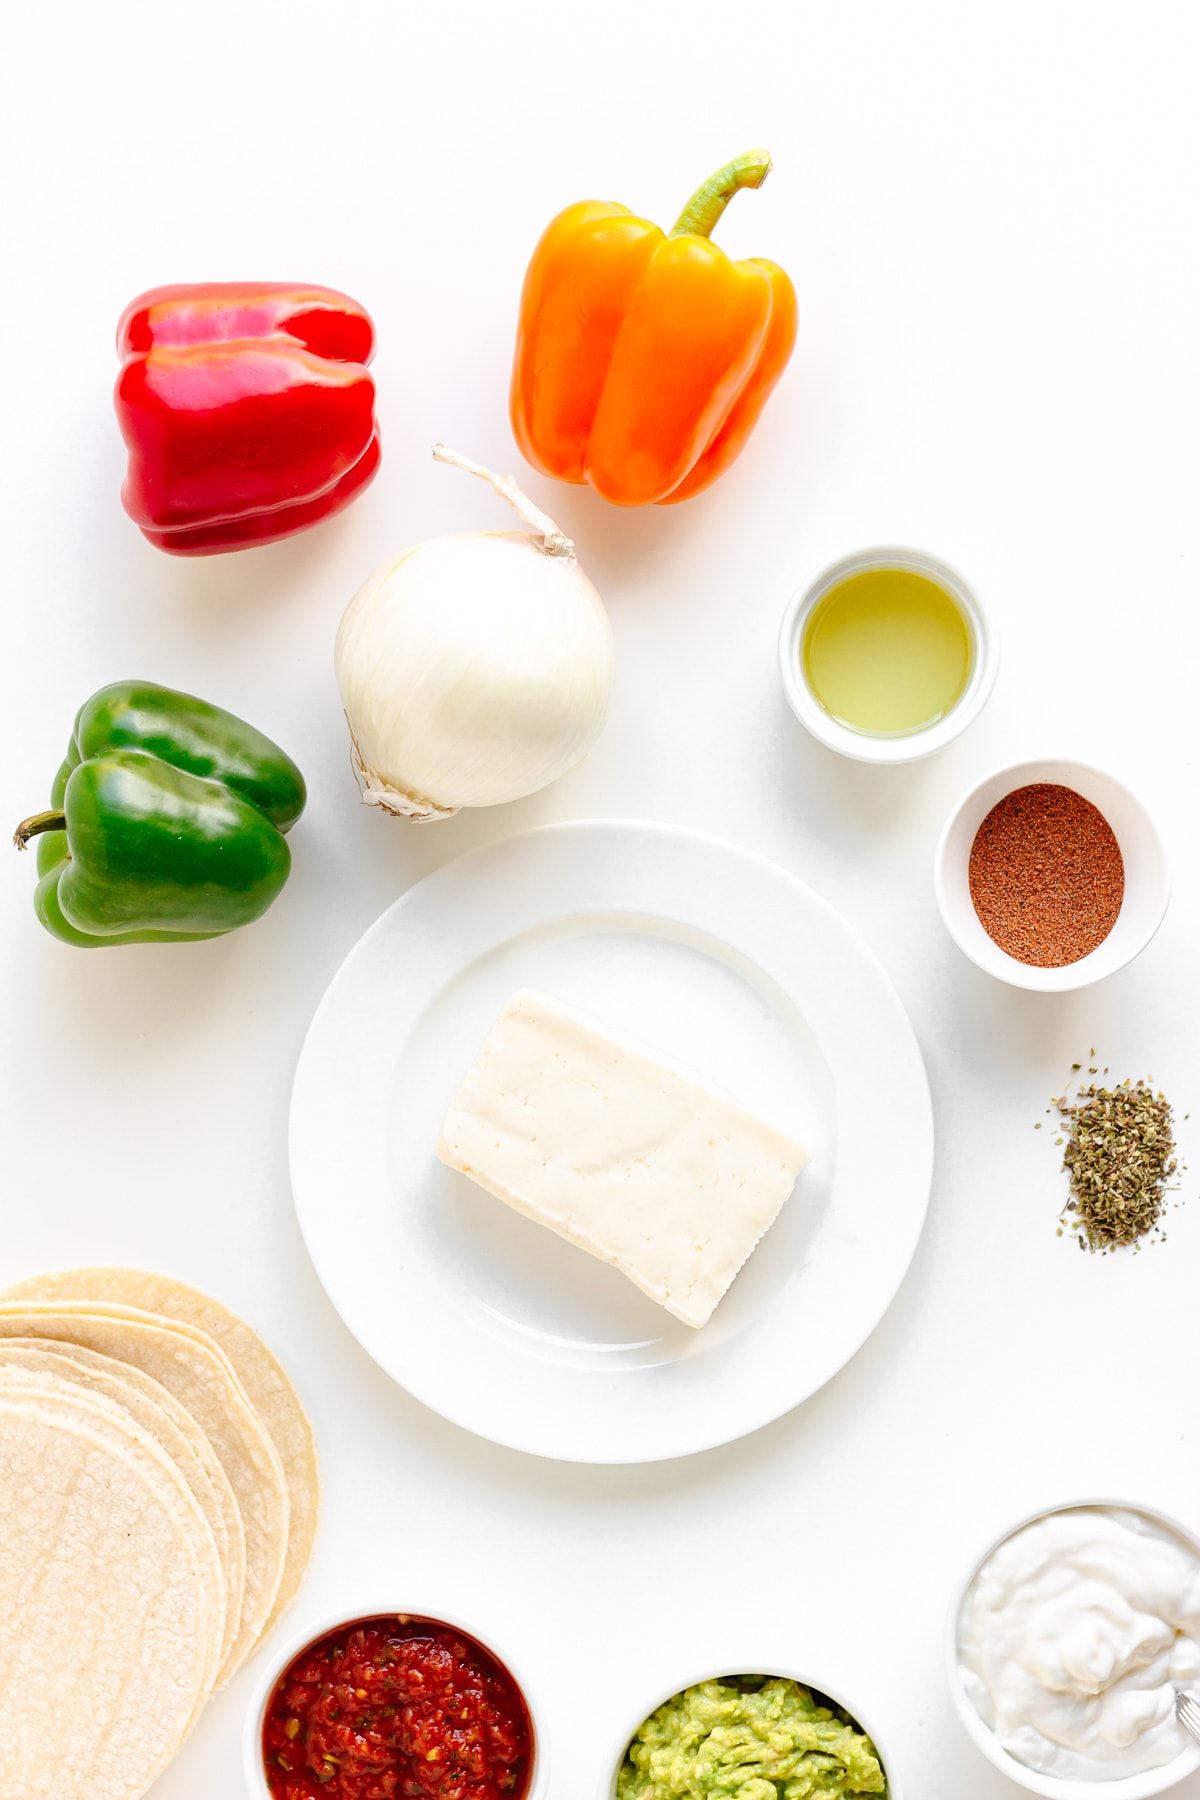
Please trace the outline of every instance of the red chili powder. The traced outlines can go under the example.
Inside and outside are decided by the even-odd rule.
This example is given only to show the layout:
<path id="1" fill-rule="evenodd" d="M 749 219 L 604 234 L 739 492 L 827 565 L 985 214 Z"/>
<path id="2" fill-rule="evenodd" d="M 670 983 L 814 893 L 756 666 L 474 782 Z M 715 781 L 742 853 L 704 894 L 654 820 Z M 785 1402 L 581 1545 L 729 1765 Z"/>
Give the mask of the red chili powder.
<path id="1" fill-rule="evenodd" d="M 1074 963 L 1094 950 L 1109 935 L 1120 911 L 1124 892 L 1124 867 L 1119 845 L 1107 821 L 1094 805 L 1066 786 L 1038 782 L 1013 791 L 990 810 L 975 836 L 969 862 L 969 886 L 976 913 L 991 938 L 1015 960 L 1050 969 Z"/>

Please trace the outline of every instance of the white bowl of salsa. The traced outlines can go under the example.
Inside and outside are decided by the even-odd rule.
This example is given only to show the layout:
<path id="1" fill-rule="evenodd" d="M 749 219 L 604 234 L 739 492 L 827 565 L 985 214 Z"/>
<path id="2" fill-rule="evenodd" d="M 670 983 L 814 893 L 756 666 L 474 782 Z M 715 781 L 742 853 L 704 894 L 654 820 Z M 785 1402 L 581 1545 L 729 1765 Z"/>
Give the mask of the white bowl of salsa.
<path id="1" fill-rule="evenodd" d="M 487 1800 L 547 1800 L 550 1770 L 544 1737 L 525 1680 L 482 1630 L 452 1615 L 418 1608 L 345 1611 L 294 1633 L 261 1678 L 248 1712 L 244 1740 L 244 1762 L 248 1791 L 257 1800 L 358 1800 L 368 1789 L 369 1773 L 393 1768 L 428 1779 L 430 1800 L 436 1800 L 449 1769 L 470 1771 Z M 391 1723 L 401 1703 L 408 1715 L 402 1732 Z M 354 1712 L 347 1717 L 346 1697 L 353 1699 Z"/>

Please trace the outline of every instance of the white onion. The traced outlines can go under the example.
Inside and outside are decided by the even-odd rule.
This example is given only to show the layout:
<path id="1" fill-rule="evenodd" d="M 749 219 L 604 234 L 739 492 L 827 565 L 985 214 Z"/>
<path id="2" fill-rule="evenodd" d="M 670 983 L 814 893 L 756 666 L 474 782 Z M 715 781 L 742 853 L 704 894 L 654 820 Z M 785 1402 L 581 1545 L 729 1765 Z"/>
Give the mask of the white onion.
<path id="1" fill-rule="evenodd" d="M 531 531 L 450 535 L 420 543 L 376 571 L 353 598 L 341 621 L 334 652 L 338 683 L 351 735 L 353 760 L 364 802 L 418 821 L 449 816 L 462 807 L 501 804 L 534 792 L 565 773 L 585 755 L 604 725 L 613 683 L 613 634 L 600 597 L 577 563 L 573 544 L 519 492 L 511 477 L 501 478 L 437 445 L 433 455 L 484 478 L 514 506 Z"/>

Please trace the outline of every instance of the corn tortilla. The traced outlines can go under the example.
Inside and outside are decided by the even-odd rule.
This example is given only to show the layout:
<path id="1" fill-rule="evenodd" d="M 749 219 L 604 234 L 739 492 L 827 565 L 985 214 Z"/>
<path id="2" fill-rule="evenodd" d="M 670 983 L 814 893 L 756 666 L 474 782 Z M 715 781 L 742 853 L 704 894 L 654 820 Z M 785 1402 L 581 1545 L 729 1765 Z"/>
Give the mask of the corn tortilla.
<path id="1" fill-rule="evenodd" d="M 277 1452 L 224 1355 L 200 1331 L 114 1306 L 74 1304 L 41 1304 L 20 1301 L 0 1303 L 0 1337 L 41 1338 L 78 1344 L 142 1370 L 165 1386 L 192 1416 L 208 1438 L 229 1479 L 242 1516 L 246 1546 L 245 1598 L 233 1653 L 235 1664 L 255 1646 L 268 1624 L 282 1578 L 288 1538 L 288 1497 Z"/>
<path id="2" fill-rule="evenodd" d="M 203 1581 L 207 1647 L 202 1702 L 211 1694 L 221 1667 L 228 1609 L 228 1587 L 214 1536 L 199 1504 L 178 1467 L 149 1433 L 141 1429 L 120 1404 L 100 1394 L 84 1395 L 74 1385 L 51 1374 L 0 1369 L 0 1398 L 34 1406 L 46 1422 L 82 1419 L 90 1430 L 131 1450 L 147 1471 L 170 1488 Z"/>
<path id="3" fill-rule="evenodd" d="M 183 1323 L 204 1332 L 225 1353 L 278 1451 L 289 1493 L 289 1538 L 283 1577 L 266 1629 L 272 1628 L 297 1593 L 312 1558 L 320 1511 L 320 1475 L 315 1435 L 298 1395 L 283 1366 L 258 1334 L 225 1306 L 196 1289 L 161 1274 L 120 1268 L 100 1267 L 57 1272 L 21 1282 L 0 1293 L 0 1301 L 32 1300 L 112 1303 Z"/>
<path id="4" fill-rule="evenodd" d="M 219 1572 L 212 1534 L 207 1572 L 191 1528 L 182 1477 L 171 1481 L 144 1447 L 102 1423 L 97 1410 L 10 1393 L 0 1396 L 0 1487 L 5 1525 L 0 1544 L 0 1760 L 7 1792 L 24 1800 L 138 1800 L 179 1749 L 204 1699 L 220 1623 L 211 1610 L 211 1576 Z"/>
<path id="5" fill-rule="evenodd" d="M 199 1428 L 162 1386 L 134 1369 L 72 1345 L 57 1346 L 25 1340 L 0 1340 L 0 1389 L 14 1382 L 52 1389 L 66 1387 L 85 1401 L 90 1398 L 114 1403 L 126 1413 L 137 1430 L 150 1436 L 175 1465 L 196 1500 L 213 1535 L 226 1584 L 226 1620 L 217 1685 L 227 1678 L 226 1666 L 240 1627 L 245 1581 L 245 1539 L 240 1517 L 226 1477 Z M 229 1513 L 211 1471 L 215 1473 L 228 1496 Z M 197 1452 L 202 1443 L 206 1456 Z"/>

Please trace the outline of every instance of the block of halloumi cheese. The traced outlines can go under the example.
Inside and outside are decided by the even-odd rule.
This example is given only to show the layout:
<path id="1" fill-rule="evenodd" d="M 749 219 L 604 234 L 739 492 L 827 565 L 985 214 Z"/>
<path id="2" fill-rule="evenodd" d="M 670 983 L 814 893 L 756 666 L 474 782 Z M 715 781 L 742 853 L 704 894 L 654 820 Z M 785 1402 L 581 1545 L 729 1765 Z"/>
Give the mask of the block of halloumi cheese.
<path id="1" fill-rule="evenodd" d="M 809 1156 L 797 1141 L 676 1065 L 542 993 L 524 988 L 509 1002 L 480 1050 L 442 1124 L 436 1155 L 505 1203 L 618 1269 L 674 1316 L 693 1327 L 702 1327 L 779 1212 Z"/>

